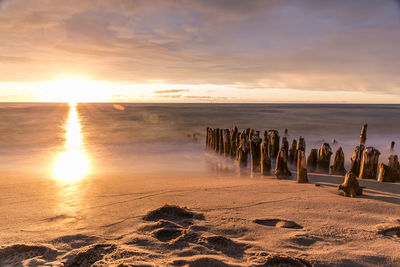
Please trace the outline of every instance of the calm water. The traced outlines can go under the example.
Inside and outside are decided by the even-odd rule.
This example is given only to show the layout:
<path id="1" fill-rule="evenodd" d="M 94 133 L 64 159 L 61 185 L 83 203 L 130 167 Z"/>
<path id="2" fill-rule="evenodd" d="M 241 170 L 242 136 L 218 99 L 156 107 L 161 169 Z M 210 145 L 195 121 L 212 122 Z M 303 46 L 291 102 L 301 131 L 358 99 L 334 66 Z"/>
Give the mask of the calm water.
<path id="1" fill-rule="evenodd" d="M 204 147 L 204 135 L 206 127 L 232 128 L 235 124 L 240 129 L 250 127 L 258 130 L 277 129 L 282 133 L 285 128 L 289 128 L 289 142 L 300 135 L 306 137 L 307 155 L 311 148 L 320 146 L 324 140 L 330 142 L 334 137 L 339 143 L 332 146 L 335 151 L 341 145 L 344 149 L 347 162 L 351 155 L 353 148 L 359 141 L 360 130 L 363 123 L 368 123 L 368 134 L 367 145 L 378 147 L 382 154 L 380 159 L 385 161 L 389 153 L 389 143 L 393 141 L 400 142 L 400 105 L 320 105 L 298 104 L 121 104 L 123 108 L 109 104 L 80 104 L 71 107 L 67 104 L 0 104 L 0 167 L 3 172 L 33 171 L 55 176 L 55 172 L 86 168 L 86 172 L 92 173 L 201 172 L 208 172 L 220 167 L 234 168 L 234 162 L 223 161 L 220 157 L 206 151 Z M 198 137 L 198 141 L 193 140 L 193 133 Z"/>

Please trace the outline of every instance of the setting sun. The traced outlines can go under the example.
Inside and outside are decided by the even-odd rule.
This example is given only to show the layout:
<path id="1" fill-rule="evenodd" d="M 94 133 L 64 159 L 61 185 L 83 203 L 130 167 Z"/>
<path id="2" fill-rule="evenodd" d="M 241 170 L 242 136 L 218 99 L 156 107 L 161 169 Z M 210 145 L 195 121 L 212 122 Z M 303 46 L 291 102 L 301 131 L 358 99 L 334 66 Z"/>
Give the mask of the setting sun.
<path id="1" fill-rule="evenodd" d="M 93 81 L 86 78 L 80 77 L 75 77 L 73 78 L 68 78 L 52 81 L 47 82 L 43 82 L 41 85 L 42 93 L 38 96 L 42 101 L 51 102 L 67 102 L 71 104 L 81 102 L 105 102 L 109 100 L 111 95 L 110 89 L 105 86 L 105 84 L 100 81 Z"/>

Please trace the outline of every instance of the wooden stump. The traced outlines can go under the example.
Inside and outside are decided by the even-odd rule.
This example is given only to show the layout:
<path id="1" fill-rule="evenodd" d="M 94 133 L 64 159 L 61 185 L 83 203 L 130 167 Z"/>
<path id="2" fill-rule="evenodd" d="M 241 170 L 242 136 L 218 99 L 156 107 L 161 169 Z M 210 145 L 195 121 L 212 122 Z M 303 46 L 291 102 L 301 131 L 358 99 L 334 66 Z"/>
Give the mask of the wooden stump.
<path id="1" fill-rule="evenodd" d="M 219 147 L 217 152 L 219 152 L 221 154 L 225 153 L 224 152 L 223 134 L 223 129 L 219 129 Z"/>
<path id="2" fill-rule="evenodd" d="M 348 172 L 345 169 L 344 164 L 345 160 L 343 151 L 342 147 L 338 147 L 340 148 L 336 151 L 334 159 L 334 163 L 331 167 L 331 173 L 333 174 L 340 175 L 344 175 Z"/>
<path id="3" fill-rule="evenodd" d="M 271 159 L 269 153 L 268 139 L 264 139 L 262 143 L 261 144 L 260 150 L 261 158 L 260 162 L 261 164 L 261 174 L 265 176 L 266 176 L 270 175 L 271 171 Z"/>
<path id="4" fill-rule="evenodd" d="M 367 137 L 367 126 L 369 125 L 365 124 L 364 124 L 361 131 L 360 140 L 360 145 L 365 145 Z"/>
<path id="5" fill-rule="evenodd" d="M 363 146 L 365 145 L 360 145 L 355 147 L 353 154 L 351 158 L 351 163 L 350 170 L 354 175 L 358 177 L 360 172 L 360 167 L 361 163 L 362 153 L 365 147 Z"/>
<path id="6" fill-rule="evenodd" d="M 296 139 L 293 139 L 291 143 L 291 145 L 289 151 L 289 159 L 288 159 L 290 164 L 295 164 L 296 160 L 295 158 L 296 158 L 297 147 L 297 143 Z"/>
<path id="7" fill-rule="evenodd" d="M 297 145 L 296 150 L 299 151 L 304 151 L 305 153 L 306 147 L 305 139 L 301 136 L 300 135 Z"/>
<path id="8" fill-rule="evenodd" d="M 277 156 L 276 163 L 275 174 L 277 178 L 283 178 L 291 176 L 291 173 L 287 165 L 287 159 L 285 156 L 285 151 L 281 149 L 280 149 Z"/>
<path id="9" fill-rule="evenodd" d="M 218 152 L 219 150 L 219 132 L 220 132 L 218 128 L 214 129 L 214 146 L 213 148 L 215 152 Z"/>
<path id="10" fill-rule="evenodd" d="M 259 136 L 259 131 L 257 131 L 257 132 L 253 134 L 250 144 L 250 148 L 251 164 L 251 172 L 260 171 L 261 159 L 261 150 L 260 145 L 261 147 L 261 141 L 262 141 Z"/>
<path id="11" fill-rule="evenodd" d="M 277 157 L 279 150 L 280 142 L 280 138 L 279 134 L 277 130 L 269 130 L 268 134 L 269 144 L 269 153 L 272 159 L 274 159 Z"/>
<path id="12" fill-rule="evenodd" d="M 330 146 L 328 143 L 324 143 L 321 147 L 318 154 L 317 166 L 317 170 L 322 172 L 329 173 L 330 161 L 332 153 L 332 151 Z"/>
<path id="13" fill-rule="evenodd" d="M 365 148 L 362 154 L 362 158 L 360 167 L 360 171 L 359 178 L 362 179 L 376 179 L 377 175 L 377 171 L 380 152 L 376 149 L 372 147 L 369 147 Z"/>
<path id="14" fill-rule="evenodd" d="M 230 141 L 230 130 L 228 129 L 224 129 L 223 132 L 223 152 L 226 157 L 230 156 L 231 152 Z"/>
<path id="15" fill-rule="evenodd" d="M 298 151 L 297 171 L 297 182 L 300 183 L 308 183 L 307 170 L 306 161 L 305 152 L 301 150 Z"/>
<path id="16" fill-rule="evenodd" d="M 341 185 L 340 184 L 338 189 L 344 191 L 344 196 L 347 197 L 355 197 L 358 195 L 362 195 L 362 187 L 360 187 L 355 175 L 350 171 L 345 175 L 345 177 L 344 181 Z"/>
<path id="17" fill-rule="evenodd" d="M 236 158 L 236 154 L 237 148 L 238 147 L 237 140 L 238 130 L 236 126 L 235 126 L 233 130 L 231 131 L 230 136 L 230 154 L 232 158 Z"/>
<path id="18" fill-rule="evenodd" d="M 393 140 L 390 145 L 390 152 L 393 153 L 394 151 L 395 142 Z"/>
<path id="19" fill-rule="evenodd" d="M 239 162 L 240 167 L 246 167 L 247 165 L 248 152 L 247 148 L 246 141 L 247 140 L 245 131 L 243 131 L 240 135 L 240 144 L 238 148 L 237 154 L 237 158 Z"/>
<path id="20" fill-rule="evenodd" d="M 383 163 L 380 164 L 380 169 L 378 178 L 378 182 L 395 182 L 400 181 L 400 166 L 397 155 L 391 155 L 389 158 L 389 163 L 390 164 L 386 165 Z"/>
<path id="21" fill-rule="evenodd" d="M 316 149 L 311 149 L 310 153 L 307 160 L 307 169 L 310 171 L 315 171 L 317 168 L 318 154 L 318 150 Z"/>
<path id="22" fill-rule="evenodd" d="M 288 160 L 289 157 L 289 153 L 288 155 L 289 149 L 289 144 L 286 137 L 284 137 L 283 136 L 282 141 L 281 149 L 285 151 L 285 156 Z"/>

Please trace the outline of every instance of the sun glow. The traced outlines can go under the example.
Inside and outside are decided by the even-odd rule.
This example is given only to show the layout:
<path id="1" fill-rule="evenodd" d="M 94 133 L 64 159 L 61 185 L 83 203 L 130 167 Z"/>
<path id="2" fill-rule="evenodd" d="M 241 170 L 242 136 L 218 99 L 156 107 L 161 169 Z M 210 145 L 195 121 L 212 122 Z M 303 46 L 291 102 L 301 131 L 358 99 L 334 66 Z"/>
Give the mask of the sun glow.
<path id="1" fill-rule="evenodd" d="M 43 82 L 40 87 L 41 93 L 39 97 L 41 101 L 52 102 L 66 102 L 74 104 L 80 102 L 104 102 L 108 101 L 111 97 L 112 93 L 109 87 L 106 83 L 99 81 L 93 81 L 86 78 L 78 77 L 73 78 L 69 78 L 53 81 Z"/>
<path id="2" fill-rule="evenodd" d="M 55 162 L 53 172 L 56 179 L 66 182 L 74 182 L 79 180 L 83 178 L 89 171 L 89 161 L 87 156 L 83 147 L 83 137 L 81 131 L 81 126 L 76 104 L 76 103 L 70 101 L 70 109 L 69 113 L 68 118 L 64 127 L 66 131 L 65 135 L 66 141 L 65 146 L 65 150 L 58 157 Z"/>

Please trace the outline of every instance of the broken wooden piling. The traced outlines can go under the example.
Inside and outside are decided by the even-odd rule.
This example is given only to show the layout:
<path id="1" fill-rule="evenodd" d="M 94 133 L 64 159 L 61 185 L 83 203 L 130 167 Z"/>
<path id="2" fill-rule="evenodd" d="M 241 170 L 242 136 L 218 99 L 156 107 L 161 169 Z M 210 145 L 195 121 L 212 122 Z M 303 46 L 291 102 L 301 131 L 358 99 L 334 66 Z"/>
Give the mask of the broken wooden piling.
<path id="1" fill-rule="evenodd" d="M 269 147 L 269 153 L 272 159 L 278 158 L 277 157 L 278 153 L 280 149 L 280 139 L 279 132 L 276 130 L 270 130 L 268 131 Z"/>
<path id="2" fill-rule="evenodd" d="M 261 140 L 259 135 L 259 131 L 256 131 L 253 135 L 250 143 L 250 147 L 251 165 L 251 172 L 255 172 L 260 170 L 261 160 L 261 148 L 260 148 L 262 140 Z"/>
<path id="3" fill-rule="evenodd" d="M 399 162 L 398 157 L 397 155 L 392 155 L 389 157 L 389 161 L 388 165 L 387 165 L 383 163 L 380 164 L 380 169 L 378 178 L 378 182 L 396 182 L 400 181 L 400 166 Z"/>
<path id="4" fill-rule="evenodd" d="M 297 182 L 300 183 L 308 183 L 307 169 L 306 162 L 305 152 L 301 150 L 298 151 L 297 170 Z"/>
<path id="5" fill-rule="evenodd" d="M 291 145 L 289 151 L 289 156 L 288 160 L 290 164 L 295 164 L 296 158 L 295 160 L 296 154 L 297 143 L 296 139 L 293 139 L 291 143 Z"/>
<path id="6" fill-rule="evenodd" d="M 318 155 L 318 150 L 316 149 L 311 149 L 310 153 L 307 160 L 307 169 L 310 171 L 316 171 L 317 167 Z"/>
<path id="7" fill-rule="evenodd" d="M 285 156 L 285 151 L 281 149 L 278 152 L 276 160 L 276 163 L 275 174 L 277 178 L 283 178 L 291 176 L 291 173 L 287 165 L 287 159 Z"/>
<path id="8" fill-rule="evenodd" d="M 330 161 L 332 153 L 332 151 L 330 145 L 327 143 L 323 143 L 319 151 L 318 155 L 317 166 L 317 170 L 321 172 L 328 173 L 329 173 Z"/>
<path id="9" fill-rule="evenodd" d="M 344 153 L 342 147 L 338 147 L 340 148 L 335 152 L 334 162 L 332 166 L 331 167 L 331 172 L 332 174 L 341 175 L 345 175 L 347 171 L 346 170 L 344 166 L 345 159 L 344 157 Z"/>
<path id="10" fill-rule="evenodd" d="M 346 174 L 344 181 L 340 186 L 339 184 L 338 190 L 343 190 L 344 192 L 344 196 L 347 197 L 355 197 L 358 195 L 362 195 L 363 188 L 361 187 L 360 187 L 355 175 L 350 171 Z"/>
<path id="11" fill-rule="evenodd" d="M 360 168 L 359 178 L 362 179 L 376 179 L 377 175 L 377 171 L 380 152 L 376 149 L 373 147 L 368 147 L 366 148 L 365 148 L 362 154 L 362 158 Z"/>

